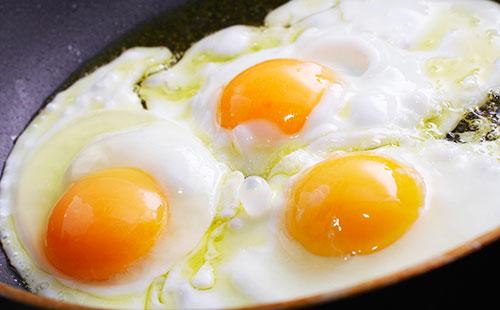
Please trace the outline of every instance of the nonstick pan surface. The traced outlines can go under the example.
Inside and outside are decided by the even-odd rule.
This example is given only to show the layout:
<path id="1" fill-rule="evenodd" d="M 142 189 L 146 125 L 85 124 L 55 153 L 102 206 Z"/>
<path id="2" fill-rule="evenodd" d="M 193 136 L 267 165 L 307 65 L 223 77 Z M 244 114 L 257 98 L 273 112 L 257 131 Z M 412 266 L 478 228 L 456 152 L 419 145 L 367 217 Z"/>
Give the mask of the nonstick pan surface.
<path id="1" fill-rule="evenodd" d="M 104 1 L 90 0 L 60 1 L 0 0 L 0 165 L 2 166 L 16 138 L 36 113 L 54 94 L 68 86 L 79 77 L 119 55 L 124 49 L 135 46 L 166 46 L 177 52 L 182 52 L 193 42 L 214 31 L 235 24 L 260 24 L 268 11 L 287 1 L 283 0 L 202 0 L 196 1 L 174 0 L 122 0 Z M 364 294 L 333 301 L 323 307 L 357 307 L 419 308 L 430 309 L 456 306 L 497 304 L 500 252 L 500 244 L 497 240 L 481 250 L 438 269 L 387 287 L 374 290 Z M 26 293 L 22 281 L 11 267 L 2 251 L 0 255 L 0 306 L 19 304 L 55 307 Z"/>

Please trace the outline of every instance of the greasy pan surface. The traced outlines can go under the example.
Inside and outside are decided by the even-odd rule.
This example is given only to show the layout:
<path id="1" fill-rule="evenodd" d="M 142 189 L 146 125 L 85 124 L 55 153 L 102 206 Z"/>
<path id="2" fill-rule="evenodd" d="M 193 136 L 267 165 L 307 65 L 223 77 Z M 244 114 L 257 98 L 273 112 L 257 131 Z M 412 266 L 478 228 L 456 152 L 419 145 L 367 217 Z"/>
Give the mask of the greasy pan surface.
<path id="1" fill-rule="evenodd" d="M 286 0 L 201 0 L 197 1 L 171 0 L 60 1 L 0 0 L 0 166 L 2 166 L 13 144 L 13 140 L 23 129 L 51 95 L 68 86 L 83 74 L 115 57 L 125 48 L 136 46 L 166 46 L 180 53 L 206 34 L 236 23 L 259 24 L 268 11 Z M 484 248 L 453 263 L 411 279 L 361 295 L 353 296 L 335 301 L 326 306 L 347 307 L 377 306 L 422 308 L 429 309 L 454 306 L 492 304 L 497 303 L 500 250 L 500 244 L 497 240 Z M 0 297 L 0 306 L 12 305 L 12 300 L 26 304 L 50 307 L 58 306 L 23 291 L 22 281 L 8 264 L 4 253 L 0 251 Z M 366 290 L 370 285 L 345 294 L 359 293 Z M 414 270 L 411 274 L 425 271 L 421 270 Z M 313 299 L 309 302 L 325 301 Z M 465 255 L 468 249 L 460 252 Z"/>

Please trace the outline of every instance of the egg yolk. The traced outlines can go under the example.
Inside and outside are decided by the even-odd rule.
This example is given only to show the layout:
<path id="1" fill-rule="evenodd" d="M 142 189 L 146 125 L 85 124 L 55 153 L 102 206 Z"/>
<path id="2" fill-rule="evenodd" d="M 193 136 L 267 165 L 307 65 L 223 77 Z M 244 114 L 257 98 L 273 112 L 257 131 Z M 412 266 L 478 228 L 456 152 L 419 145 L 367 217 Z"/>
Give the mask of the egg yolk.
<path id="1" fill-rule="evenodd" d="M 218 111 L 218 121 L 221 128 L 232 129 L 245 122 L 253 120 L 266 120 L 276 125 L 284 134 L 291 135 L 298 133 L 303 127 L 311 112 L 318 103 L 327 87 L 331 84 L 334 78 L 332 72 L 324 66 L 315 63 L 291 59 L 275 59 L 260 63 L 242 72 L 226 85 L 221 96 Z"/>
<path id="2" fill-rule="evenodd" d="M 367 254 L 383 249 L 398 240 L 410 227 L 415 221 L 424 202 L 424 189 L 421 179 L 416 171 L 387 157 L 370 153 L 354 153 L 349 155 L 337 157 L 320 163 L 303 175 L 292 187 L 285 211 L 285 224 L 290 235 L 309 251 L 319 256 L 341 256 Z"/>
<path id="3" fill-rule="evenodd" d="M 52 210 L 48 220 L 45 242 L 45 251 L 48 261 L 62 273 L 74 279 L 89 281 L 102 281 L 124 272 L 149 252 L 166 223 L 168 210 L 167 199 L 157 182 L 150 176 L 141 170 L 133 168 L 113 168 L 89 175 L 72 184 L 62 196 Z"/>

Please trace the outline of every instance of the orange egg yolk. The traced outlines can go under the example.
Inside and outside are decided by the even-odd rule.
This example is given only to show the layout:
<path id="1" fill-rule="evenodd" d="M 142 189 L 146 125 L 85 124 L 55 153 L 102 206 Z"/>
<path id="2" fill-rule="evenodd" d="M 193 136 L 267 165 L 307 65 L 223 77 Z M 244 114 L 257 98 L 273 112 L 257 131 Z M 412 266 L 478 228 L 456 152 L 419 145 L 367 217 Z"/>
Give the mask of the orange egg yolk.
<path id="1" fill-rule="evenodd" d="M 291 59 L 275 59 L 260 63 L 242 72 L 226 85 L 221 96 L 218 111 L 218 121 L 221 128 L 232 129 L 241 124 L 253 120 L 266 120 L 276 125 L 284 134 L 291 135 L 298 133 L 303 127 L 311 112 L 318 103 L 327 87 L 334 81 L 333 73 L 327 68 L 315 63 Z"/>
<path id="2" fill-rule="evenodd" d="M 86 281 L 103 281 L 124 272 L 146 255 L 150 251 L 162 229 L 166 224 L 168 209 L 167 199 L 157 182 L 150 176 L 141 170 L 133 168 L 114 168 L 88 175 L 70 186 L 53 208 L 49 217 L 45 239 L 45 251 L 48 261 L 58 270 L 71 278 Z"/>
<path id="3" fill-rule="evenodd" d="M 322 256 L 342 256 L 362 254 L 369 254 L 389 246 L 401 237 L 417 219 L 420 209 L 424 204 L 424 188 L 418 173 L 413 169 L 384 156 L 368 153 L 354 153 L 350 155 L 336 157 L 318 164 L 301 177 L 292 187 L 285 211 L 285 224 L 290 235 L 310 252 Z"/>

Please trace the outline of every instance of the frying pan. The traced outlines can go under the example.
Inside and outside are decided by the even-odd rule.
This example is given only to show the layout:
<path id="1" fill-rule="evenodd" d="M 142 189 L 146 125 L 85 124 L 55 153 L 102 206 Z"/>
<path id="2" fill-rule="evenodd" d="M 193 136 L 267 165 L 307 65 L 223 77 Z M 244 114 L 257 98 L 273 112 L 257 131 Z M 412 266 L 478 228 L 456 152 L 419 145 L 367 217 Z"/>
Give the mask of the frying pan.
<path id="1" fill-rule="evenodd" d="M 166 46 L 179 53 L 185 50 L 194 42 L 214 31 L 235 24 L 259 25 L 267 12 L 287 0 L 140 0 L 89 1 L 84 0 L 60 1 L 0 0 L 0 164 L 4 163 L 17 137 L 40 108 L 55 94 L 69 85 L 88 72 L 118 56 L 124 49 L 135 46 Z M 332 295 L 327 295 L 276 305 L 272 307 L 307 306 L 323 303 L 323 307 L 404 307 L 435 308 L 496 303 L 498 286 L 494 284 L 500 274 L 500 244 L 496 232 L 481 239 L 483 249 L 465 247 L 435 262 L 393 276 Z M 0 254 L 0 305 L 19 305 L 50 308 L 66 308 L 71 306 L 40 297 L 27 292 L 22 280 L 10 266 L 3 250 Z"/>

